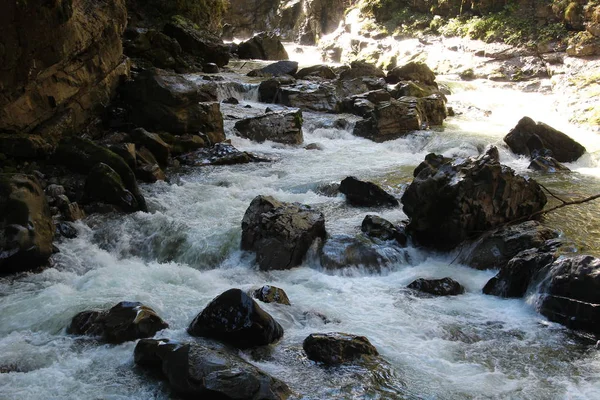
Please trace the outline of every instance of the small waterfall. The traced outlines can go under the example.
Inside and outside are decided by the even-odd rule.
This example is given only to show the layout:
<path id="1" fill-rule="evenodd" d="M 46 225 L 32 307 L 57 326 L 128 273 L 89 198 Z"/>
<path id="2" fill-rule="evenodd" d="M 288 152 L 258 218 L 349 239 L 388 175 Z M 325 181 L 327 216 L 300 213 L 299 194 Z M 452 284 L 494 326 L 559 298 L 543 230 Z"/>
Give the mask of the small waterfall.
<path id="1" fill-rule="evenodd" d="M 240 101 L 259 102 L 258 89 L 259 83 L 247 83 L 235 81 L 218 81 L 216 82 L 218 100 L 221 101 L 232 97 Z"/>

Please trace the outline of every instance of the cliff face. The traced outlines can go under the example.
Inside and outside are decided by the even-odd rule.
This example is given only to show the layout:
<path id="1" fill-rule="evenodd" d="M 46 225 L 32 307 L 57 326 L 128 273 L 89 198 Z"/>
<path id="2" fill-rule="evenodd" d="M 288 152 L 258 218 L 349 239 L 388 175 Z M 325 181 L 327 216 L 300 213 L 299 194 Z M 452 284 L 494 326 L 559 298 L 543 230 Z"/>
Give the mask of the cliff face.
<path id="1" fill-rule="evenodd" d="M 127 12 L 124 0 L 21 0 L 13 1 L 3 0 L 0 15 L 0 113 L 0 133 L 40 133 L 45 140 L 51 141 L 67 131 L 79 128 L 100 105 L 108 103 L 121 77 L 128 74 L 129 67 L 122 54 L 121 36 L 127 21 Z"/>

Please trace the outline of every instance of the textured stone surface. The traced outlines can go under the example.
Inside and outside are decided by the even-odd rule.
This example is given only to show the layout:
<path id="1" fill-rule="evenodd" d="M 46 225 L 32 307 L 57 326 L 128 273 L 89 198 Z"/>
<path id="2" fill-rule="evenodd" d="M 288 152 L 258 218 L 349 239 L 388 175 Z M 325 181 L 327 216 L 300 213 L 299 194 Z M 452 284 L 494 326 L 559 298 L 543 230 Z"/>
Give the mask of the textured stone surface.
<path id="1" fill-rule="evenodd" d="M 259 142 L 263 142 L 267 140 L 287 144 L 299 144 L 303 143 L 302 123 L 302 112 L 299 110 L 286 112 L 271 112 L 261 116 L 243 119 L 235 123 L 235 128 L 241 136 Z"/>
<path id="2" fill-rule="evenodd" d="M 366 337 L 337 332 L 330 333 L 315 333 L 308 336 L 303 343 L 303 348 L 309 359 L 326 364 L 334 365 L 352 362 L 364 356 L 377 356 L 378 352 Z"/>

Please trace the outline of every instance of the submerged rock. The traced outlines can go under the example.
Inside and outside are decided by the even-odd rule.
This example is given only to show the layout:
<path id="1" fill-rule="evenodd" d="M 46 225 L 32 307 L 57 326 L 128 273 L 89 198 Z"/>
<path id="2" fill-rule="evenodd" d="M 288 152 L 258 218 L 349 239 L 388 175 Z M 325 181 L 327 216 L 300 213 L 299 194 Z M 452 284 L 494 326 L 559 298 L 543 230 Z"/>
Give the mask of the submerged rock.
<path id="1" fill-rule="evenodd" d="M 381 206 L 385 206 L 394 207 L 399 205 L 398 200 L 393 196 L 382 189 L 377 185 L 371 182 L 363 181 L 359 180 L 354 177 L 348 177 L 341 181 L 339 189 L 340 192 L 346 195 L 346 199 L 349 204 L 356 206 L 374 207 Z"/>
<path id="2" fill-rule="evenodd" d="M 528 169 L 550 173 L 554 173 L 560 171 L 570 171 L 570 169 L 558 161 L 554 158 L 549 156 L 538 156 L 534 157 L 528 167 Z"/>
<path id="3" fill-rule="evenodd" d="M 154 310 L 138 302 L 120 302 L 109 310 L 101 311 L 85 311 L 78 314 L 73 318 L 71 323 L 67 330 L 69 334 L 82 335 L 99 336 L 104 341 L 117 344 L 142 338 L 152 337 L 159 331 L 168 328 L 169 325 L 158 316 Z"/>
<path id="4" fill-rule="evenodd" d="M 361 230 L 369 236 L 383 240 L 395 240 L 400 246 L 405 246 L 407 242 L 407 237 L 403 227 L 396 226 L 390 222 L 376 215 L 366 215 L 361 225 Z"/>
<path id="5" fill-rule="evenodd" d="M 236 122 L 235 128 L 241 136 L 259 142 L 263 142 L 267 140 L 287 144 L 300 144 L 303 142 L 302 123 L 302 112 L 298 110 L 286 112 L 271 112 L 261 116 L 244 119 Z"/>
<path id="6" fill-rule="evenodd" d="M 308 336 L 303 343 L 303 348 L 309 359 L 326 364 L 333 365 L 348 363 L 366 356 L 377 356 L 379 351 L 372 345 L 366 337 L 337 332 L 329 333 L 315 333 Z"/>
<path id="7" fill-rule="evenodd" d="M 322 213 L 314 210 L 307 206 L 296 203 L 283 203 L 269 196 L 257 196 L 250 204 L 242 220 L 242 235 L 241 246 L 243 250 L 250 250 L 256 253 L 259 266 L 261 270 L 288 269 L 300 265 L 306 253 L 315 239 L 326 237 L 324 217 Z"/>
<path id="8" fill-rule="evenodd" d="M 418 244 L 442 250 L 452 249 L 463 241 L 476 235 L 520 218 L 526 218 L 543 208 L 547 200 L 540 186 L 533 180 L 518 175 L 510 168 L 499 163 L 497 148 L 491 147 L 482 157 L 453 160 L 434 154 L 427 155 L 424 161 L 414 171 L 415 178 L 406 190 L 402 198 L 403 208 L 410 221 L 406 228 L 407 232 Z"/>
<path id="9" fill-rule="evenodd" d="M 222 341 L 238 348 L 248 348 L 270 344 L 280 339 L 284 332 L 280 324 L 270 315 L 260 308 L 255 301 L 240 289 L 231 289 L 214 298 L 202 312 L 195 317 L 188 329 L 189 335 L 207 337 Z"/>
<path id="10" fill-rule="evenodd" d="M 30 270 L 45 264 L 53 252 L 53 242 L 55 229 L 51 217 L 50 209 L 43 191 L 38 180 L 33 176 L 21 174 L 0 174 L 0 275 Z"/>
<path id="11" fill-rule="evenodd" d="M 248 40 L 240 43 L 238 49 L 238 54 L 239 58 L 244 59 L 279 60 L 288 60 L 289 57 L 285 49 L 278 36 L 271 32 L 262 32 Z"/>
<path id="12" fill-rule="evenodd" d="M 253 292 L 253 296 L 257 299 L 265 303 L 277 303 L 287 305 L 291 304 L 287 295 L 283 289 L 268 285 L 266 285 L 258 289 Z"/>
<path id="13" fill-rule="evenodd" d="M 463 294 L 465 290 L 463 286 L 456 281 L 448 277 L 440 279 L 429 279 L 419 278 L 408 285 L 407 288 L 438 296 L 451 296 Z"/>
<path id="14" fill-rule="evenodd" d="M 185 398 L 262 400 L 283 400 L 288 398 L 291 392 L 286 384 L 270 376 L 233 353 L 223 350 L 214 349 L 195 343 L 181 343 L 165 339 L 142 339 L 137 344 L 134 353 L 135 363 L 141 367 L 157 371 L 166 378 L 174 392 Z"/>

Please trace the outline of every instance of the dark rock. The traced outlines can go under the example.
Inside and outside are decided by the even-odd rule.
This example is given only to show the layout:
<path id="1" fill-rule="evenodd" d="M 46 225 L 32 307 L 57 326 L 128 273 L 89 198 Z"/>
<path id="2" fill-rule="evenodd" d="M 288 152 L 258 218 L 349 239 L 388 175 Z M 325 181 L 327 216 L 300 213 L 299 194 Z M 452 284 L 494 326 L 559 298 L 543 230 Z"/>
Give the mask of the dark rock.
<path id="1" fill-rule="evenodd" d="M 335 270 L 351 267 L 355 267 L 364 268 L 371 272 L 379 273 L 383 269 L 391 266 L 405 263 L 407 260 L 406 252 L 398 246 L 387 244 L 377 244 L 363 236 L 353 237 L 345 235 L 335 235 L 327 239 L 320 251 L 320 262 L 324 269 Z"/>
<path id="2" fill-rule="evenodd" d="M 420 110 L 423 116 L 423 121 L 427 123 L 430 126 L 438 126 L 442 125 L 444 120 L 448 116 L 445 97 L 439 94 L 434 94 L 424 97 L 418 98 L 417 103 Z M 408 100 L 412 98 L 404 98 Z"/>
<path id="3" fill-rule="evenodd" d="M 283 76 L 275 77 L 261 82 L 258 89 L 259 95 L 259 101 L 269 103 L 274 103 L 278 102 L 277 97 L 280 87 L 284 85 L 290 85 L 295 83 L 295 79 L 289 76 Z"/>
<path id="4" fill-rule="evenodd" d="M 311 143 L 305 146 L 304 147 L 305 150 L 322 150 L 324 149 L 322 145 L 319 143 Z"/>
<path id="5" fill-rule="evenodd" d="M 244 119 L 236 122 L 235 128 L 241 136 L 259 142 L 263 142 L 267 140 L 287 144 L 300 144 L 303 142 L 302 125 L 302 112 L 299 110 L 286 112 L 270 113 L 255 117 Z"/>
<path id="6" fill-rule="evenodd" d="M 295 107 L 303 110 L 329 112 L 339 112 L 338 104 L 340 100 L 335 86 L 331 84 L 320 84 L 308 83 L 306 84 L 299 84 L 292 86 L 284 86 L 279 88 L 276 98 L 273 102 L 290 107 Z"/>
<path id="7" fill-rule="evenodd" d="M 262 32 L 248 40 L 240 43 L 238 49 L 238 55 L 240 59 L 250 59 L 273 60 L 288 60 L 289 57 L 285 49 L 278 36 L 271 32 Z"/>
<path id="8" fill-rule="evenodd" d="M 340 75 L 340 80 L 349 80 L 357 78 L 366 77 L 371 77 L 384 78 L 385 74 L 382 70 L 378 68 L 373 65 L 363 61 L 355 61 L 351 63 L 350 68 L 344 71 Z"/>
<path id="9" fill-rule="evenodd" d="M 400 246 L 405 246 L 407 242 L 407 237 L 403 227 L 399 227 L 380 217 L 375 215 L 367 215 L 364 219 L 361 226 L 361 231 L 369 236 L 383 240 L 395 240 Z"/>
<path id="10" fill-rule="evenodd" d="M 367 117 L 374 111 L 377 104 L 389 101 L 391 100 L 391 96 L 389 92 L 380 89 L 380 90 L 371 91 L 356 95 L 354 95 L 342 100 L 341 107 L 341 111 L 351 113 L 363 117 Z"/>
<path id="11" fill-rule="evenodd" d="M 140 64 L 140 59 L 147 61 L 153 66 L 160 68 L 173 69 L 180 71 L 193 71 L 194 69 L 191 63 L 187 61 L 180 45 L 176 40 L 154 29 L 128 28 L 125 33 L 123 42 L 124 46 L 124 53 L 130 57 L 136 58 L 137 64 Z"/>
<path id="12" fill-rule="evenodd" d="M 555 158 L 548 156 L 538 156 L 533 158 L 531 162 L 528 167 L 528 169 L 550 173 L 554 173 L 560 171 L 570 171 L 570 169 L 556 160 Z"/>
<path id="13" fill-rule="evenodd" d="M 550 265 L 547 276 L 541 284 L 541 297 L 540 312 L 552 321 L 560 323 L 572 329 L 588 331 L 596 334 L 600 333 L 600 259 L 590 256 L 580 255 L 578 256 L 560 258 Z"/>
<path id="14" fill-rule="evenodd" d="M 253 162 L 268 161 L 247 152 L 240 151 L 231 145 L 226 143 L 219 143 L 210 148 L 200 149 L 199 150 L 182 155 L 177 158 L 182 164 L 192 166 L 227 165 L 240 164 Z"/>
<path id="15" fill-rule="evenodd" d="M 43 159 L 48 157 L 54 150 L 55 146 L 49 143 L 39 135 L 25 133 L 27 134 L 0 134 L 0 152 L 10 158 L 23 159 Z"/>
<path id="16" fill-rule="evenodd" d="M 367 138 L 377 142 L 396 139 L 416 130 L 421 129 L 426 120 L 416 98 L 403 98 L 400 100 L 391 99 L 390 101 L 377 104 L 373 110 L 364 114 L 365 119 L 356 123 L 353 133 L 354 135 Z"/>
<path id="17" fill-rule="evenodd" d="M 146 147 L 153 155 L 161 166 L 166 166 L 170 157 L 170 146 L 162 140 L 162 139 L 158 134 L 149 132 L 142 128 L 138 128 L 133 130 L 130 134 L 132 140 L 135 144 Z"/>
<path id="18" fill-rule="evenodd" d="M 73 222 L 85 218 L 85 213 L 79 207 L 78 203 L 74 202 L 70 202 L 67 196 L 62 195 L 57 198 L 56 205 L 62 215 L 63 220 Z"/>
<path id="19" fill-rule="evenodd" d="M 89 173 L 86 179 L 85 190 L 85 196 L 91 201 L 99 201 L 114 205 L 126 212 L 134 212 L 139 210 L 139 205 L 135 197 L 130 191 L 126 189 L 118 173 L 109 166 L 103 163 L 98 163 Z"/>
<path id="20" fill-rule="evenodd" d="M 282 382 L 270 376 L 231 352 L 214 349 L 195 343 L 180 343 L 166 339 L 142 339 L 137 344 L 134 353 L 135 363 L 141 367 L 156 371 L 166 378 L 174 392 L 185 398 L 193 399 L 233 399 L 256 400 L 286 400 L 291 393 L 290 389 Z"/>
<path id="21" fill-rule="evenodd" d="M 297 72 L 298 68 L 298 62 L 292 61 L 278 61 L 262 68 L 253 70 L 248 73 L 247 76 L 254 77 L 275 77 L 284 75 L 288 75 L 293 76 Z"/>
<path id="22" fill-rule="evenodd" d="M 339 332 L 333 332 L 331 333 L 317 333 L 309 335 L 303 342 L 303 348 L 309 359 L 326 364 L 334 365 L 348 363 L 366 356 L 377 356 L 379 351 L 372 345 L 366 337 L 353 335 Z"/>
<path id="23" fill-rule="evenodd" d="M 397 67 L 388 72 L 386 79 L 387 82 L 394 84 L 400 81 L 414 81 L 419 82 L 425 85 L 437 87 L 437 83 L 435 81 L 435 75 L 431 69 L 424 63 L 418 62 L 411 62 L 403 66 Z"/>
<path id="24" fill-rule="evenodd" d="M 34 176 L 19 174 L 0 174 L 0 236 L 0 275 L 30 270 L 45 264 L 53 252 L 53 243 L 55 229 L 52 220 L 49 206 L 38 180 Z"/>
<path id="25" fill-rule="evenodd" d="M 71 222 L 69 222 L 61 221 L 56 224 L 56 233 L 59 235 L 68 239 L 72 239 L 77 237 L 78 233 L 77 229 L 75 228 Z"/>
<path id="26" fill-rule="evenodd" d="M 187 134 L 181 135 L 173 135 L 163 132 L 158 135 L 163 139 L 164 142 L 168 143 L 171 148 L 171 152 L 172 156 L 176 156 L 184 154 L 203 148 L 207 146 L 207 142 L 203 138 L 198 135 Z"/>
<path id="27" fill-rule="evenodd" d="M 575 141 L 565 134 L 541 122 L 535 123 L 530 117 L 523 117 L 513 129 L 504 137 L 504 141 L 514 153 L 530 156 L 536 150 L 547 149 L 551 151 L 554 158 L 560 162 L 571 162 L 576 160 L 584 154 L 586 150 L 583 146 Z"/>
<path id="28" fill-rule="evenodd" d="M 526 218 L 543 208 L 547 200 L 540 186 L 535 181 L 518 175 L 510 168 L 499 163 L 497 149 L 493 147 L 480 157 L 457 161 L 433 154 L 427 155 L 424 161 L 414 171 L 414 179 L 402 197 L 403 208 L 410 221 L 405 231 L 419 244 L 442 250 L 452 249 L 461 242 L 471 237 L 520 218 Z"/>
<path id="29" fill-rule="evenodd" d="M 266 285 L 258 289 L 253 292 L 253 296 L 257 299 L 265 303 L 277 303 L 285 305 L 291 305 L 288 297 L 284 290 L 270 285 Z"/>
<path id="30" fill-rule="evenodd" d="M 335 79 L 336 75 L 330 67 L 326 65 L 316 65 L 314 66 L 308 67 L 300 69 L 294 76 L 298 79 L 304 79 L 308 77 L 318 77 L 326 79 Z"/>
<path id="31" fill-rule="evenodd" d="M 163 181 L 167 178 L 151 151 L 144 147 L 140 147 L 136 152 L 137 165 L 135 171 L 136 177 L 140 180 L 149 183 L 153 183 L 159 180 Z"/>
<path id="32" fill-rule="evenodd" d="M 207 63 L 203 65 L 203 72 L 206 73 L 212 74 L 219 73 L 220 71 L 218 65 L 214 63 Z"/>
<path id="33" fill-rule="evenodd" d="M 222 101 L 222 103 L 231 104 L 235 105 L 239 104 L 239 100 L 234 97 L 230 97 Z"/>
<path id="34" fill-rule="evenodd" d="M 280 202 L 269 196 L 257 196 L 251 203 L 242 220 L 242 235 L 241 246 L 243 250 L 251 250 L 257 253 L 257 261 L 262 270 L 287 269 L 300 265 L 307 251 L 315 239 L 326 237 L 324 218 L 323 214 L 307 206 L 294 203 L 286 203 Z"/>
<path id="35" fill-rule="evenodd" d="M 421 98 L 429 96 L 433 94 L 440 94 L 436 88 L 411 81 L 400 81 L 390 92 L 391 96 L 397 99 L 406 96 L 412 97 Z"/>
<path id="36" fill-rule="evenodd" d="M 452 296 L 462 294 L 464 293 L 464 287 L 454 280 L 447 277 L 442 279 L 434 279 L 430 280 L 421 278 L 414 281 L 407 286 L 407 288 L 438 296 Z"/>
<path id="37" fill-rule="evenodd" d="M 348 177 L 341 181 L 339 191 L 346 195 L 346 199 L 348 203 L 354 206 L 376 207 L 381 206 L 395 207 L 399 205 L 398 200 L 393 196 L 385 191 L 377 185 L 371 182 L 361 181 L 353 177 Z"/>
<path id="38" fill-rule="evenodd" d="M 206 63 L 214 63 L 221 68 L 228 63 L 230 56 L 229 49 L 220 38 L 206 30 L 201 29 L 200 27 L 184 17 L 180 16 L 173 16 L 171 20 L 164 27 L 163 32 L 167 35 L 177 40 L 183 50 L 196 56 L 201 58 Z"/>
<path id="39" fill-rule="evenodd" d="M 83 311 L 75 316 L 67 330 L 68 334 L 98 336 L 105 342 L 117 344 L 142 338 L 152 337 L 159 331 L 168 328 L 169 325 L 160 318 L 154 310 L 138 302 L 120 302 L 109 310 L 101 311 Z"/>
<path id="40" fill-rule="evenodd" d="M 199 315 L 195 317 L 188 329 L 189 335 L 207 337 L 222 341 L 238 348 L 246 348 L 267 345 L 280 339 L 284 332 L 280 324 L 267 313 L 250 297 L 239 289 L 231 289 L 214 298 Z"/>
<path id="41" fill-rule="evenodd" d="M 543 226 L 538 221 L 527 221 L 516 225 L 509 225 L 487 233 L 478 239 L 471 243 L 465 243 L 460 250 L 460 255 L 457 260 L 460 264 L 465 264 L 474 268 L 482 270 L 503 268 L 510 260 L 523 250 L 540 247 L 548 240 L 559 237 L 559 232 Z"/>
<path id="42" fill-rule="evenodd" d="M 109 147 L 110 150 L 122 158 L 132 170 L 136 168 L 136 148 L 134 143 L 122 143 L 120 144 L 114 144 Z"/>

